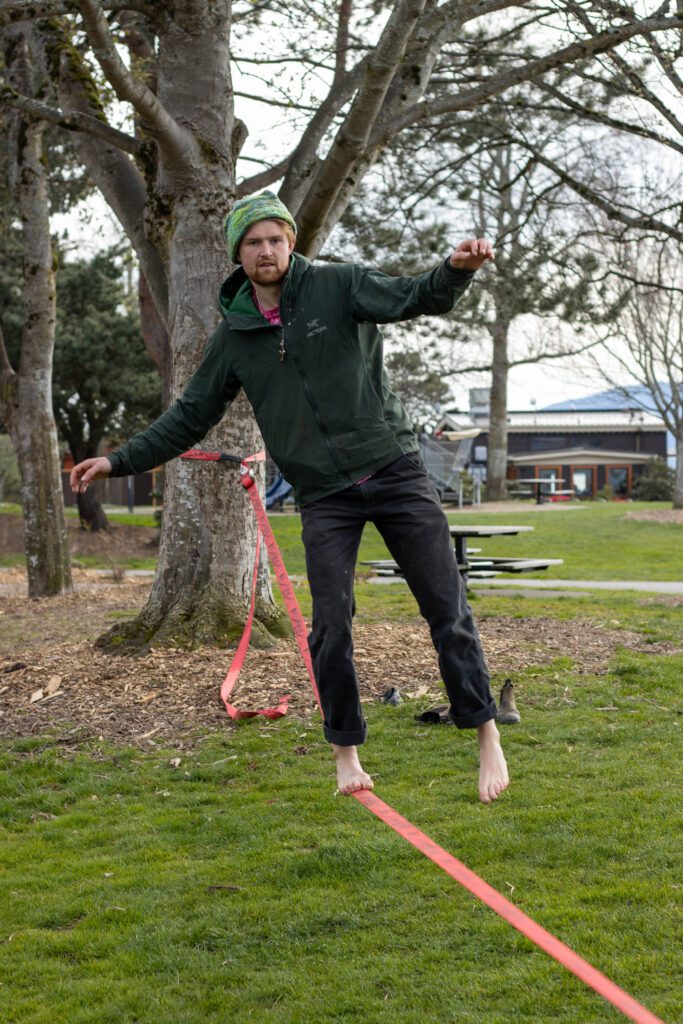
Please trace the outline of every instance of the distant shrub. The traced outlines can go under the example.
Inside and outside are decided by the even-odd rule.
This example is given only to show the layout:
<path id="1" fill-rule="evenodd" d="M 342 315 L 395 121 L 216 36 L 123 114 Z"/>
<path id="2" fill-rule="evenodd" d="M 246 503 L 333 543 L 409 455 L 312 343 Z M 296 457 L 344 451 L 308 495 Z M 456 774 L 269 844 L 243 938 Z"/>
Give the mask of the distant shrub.
<path id="1" fill-rule="evenodd" d="M 641 473 L 634 481 L 632 495 L 634 499 L 646 501 L 671 501 L 673 497 L 673 489 L 675 477 L 674 471 L 662 460 L 654 459 L 645 464 Z"/>
<path id="2" fill-rule="evenodd" d="M 597 500 L 610 501 L 614 499 L 614 493 L 612 487 L 607 483 L 605 486 L 596 492 L 595 497 Z"/>

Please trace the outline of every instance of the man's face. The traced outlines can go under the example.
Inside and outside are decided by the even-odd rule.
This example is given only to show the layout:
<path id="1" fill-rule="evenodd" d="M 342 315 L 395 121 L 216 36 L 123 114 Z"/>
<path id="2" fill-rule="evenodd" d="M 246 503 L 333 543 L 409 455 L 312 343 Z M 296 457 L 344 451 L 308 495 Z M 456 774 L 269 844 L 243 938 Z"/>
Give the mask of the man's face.
<path id="1" fill-rule="evenodd" d="M 284 223 L 274 220 L 262 220 L 252 225 L 242 238 L 239 248 L 238 255 L 247 276 L 256 284 L 265 285 L 275 284 L 282 280 L 288 270 L 290 257 L 294 244 L 286 234 Z"/>

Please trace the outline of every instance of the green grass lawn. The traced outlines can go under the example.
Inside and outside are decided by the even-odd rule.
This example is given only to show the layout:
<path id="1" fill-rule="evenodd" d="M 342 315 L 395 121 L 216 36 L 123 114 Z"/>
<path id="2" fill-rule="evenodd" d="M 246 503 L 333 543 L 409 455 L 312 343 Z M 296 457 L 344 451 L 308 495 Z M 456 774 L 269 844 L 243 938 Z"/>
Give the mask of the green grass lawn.
<path id="1" fill-rule="evenodd" d="M 683 578 L 682 525 L 651 522 L 635 522 L 625 518 L 629 512 L 653 508 L 670 508 L 666 503 L 585 503 L 557 510 L 536 512 L 528 503 L 521 503 L 518 511 L 502 513 L 490 513 L 484 504 L 480 510 L 450 514 L 451 521 L 464 524 L 481 522 L 533 526 L 534 533 L 482 540 L 476 544 L 487 555 L 562 558 L 564 562 L 540 573 L 528 575 L 545 578 L 599 580 L 678 580 Z M 271 523 L 289 571 L 297 575 L 305 572 L 304 556 L 300 538 L 301 530 L 299 515 L 272 515 Z M 365 531 L 358 562 L 390 557 L 381 539 L 374 527 L 368 526 Z M 139 514 L 115 516 L 115 523 L 125 525 L 155 526 L 152 516 Z M 155 563 L 150 559 L 125 559 L 117 557 L 123 568 L 150 568 Z M 111 568 L 105 563 L 89 557 L 78 561 L 90 567 Z M 0 557 L 0 565 L 17 565 L 22 561 L 15 556 Z M 0 505 L 0 511 L 17 515 L 17 506 Z"/>
<path id="2" fill-rule="evenodd" d="M 0 742 L 0 1020 L 5 1024 L 324 1024 L 331 1022 L 374 1024 L 609 1024 L 625 1019 L 351 799 L 335 797 L 331 762 L 316 719 L 310 728 L 290 716 L 272 725 L 257 720 L 200 737 L 194 749 L 141 751 L 90 741 L 71 747 L 58 735 Z M 381 797 L 665 1021 L 683 1021 L 681 927 L 681 655 L 620 653 L 602 677 L 586 676 L 567 657 L 525 672 L 523 723 L 503 731 L 513 784 L 496 804 L 486 808 L 476 799 L 476 749 L 471 733 L 415 725 L 416 701 L 395 708 L 367 705 L 371 736 L 363 756 Z M 623 521 L 625 507 L 603 505 L 552 513 L 521 512 L 513 521 L 535 525 L 536 534 L 499 541 L 498 546 L 539 540 L 538 554 L 583 558 L 590 544 L 606 578 L 639 578 L 624 551 L 650 558 L 665 579 L 664 552 L 680 579 L 683 558 L 676 528 Z M 590 597 L 472 596 L 476 616 L 547 616 L 573 623 L 582 618 L 641 633 L 650 641 L 681 641 L 681 609 L 655 596 L 598 592 Z M 356 588 L 359 621 L 410 620 L 417 612 L 404 585 L 376 586 L 360 582 Z M 298 516 L 272 518 L 291 573 L 303 572 Z M 361 558 L 380 557 L 381 541 L 368 530 Z M 589 578 L 587 562 L 579 563 L 566 575 Z M 304 583 L 296 588 L 305 613 L 311 603 Z"/>
<path id="3" fill-rule="evenodd" d="M 568 1022 L 598 1024 L 624 1019 L 351 799 L 334 797 L 331 767 L 318 730 L 287 719 L 273 725 L 253 722 L 206 739 L 174 769 L 171 750 L 147 754 L 95 744 L 74 753 L 45 738 L 5 743 L 1 752 L 0 1003 L 6 1024 L 199 1024 L 203 1022 L 411 1022 Z M 680 949 L 675 934 L 681 892 L 680 807 L 680 680 L 683 658 L 620 655 L 604 679 L 566 678 L 576 704 L 563 701 L 561 688 L 539 686 L 527 699 L 523 726 L 504 732 L 513 781 L 510 791 L 488 809 L 476 801 L 474 738 L 454 730 L 415 726 L 413 706 L 367 708 L 372 732 L 365 759 L 380 796 L 670 1024 L 681 1019 Z"/>
<path id="4" fill-rule="evenodd" d="M 519 511 L 491 514 L 484 505 L 481 510 L 450 515 L 451 522 L 461 524 L 481 523 L 483 519 L 487 524 L 532 526 L 534 532 L 498 538 L 483 538 L 472 543 L 489 555 L 561 558 L 565 563 L 529 576 L 564 579 L 607 580 L 678 580 L 683 578 L 683 529 L 681 525 L 625 520 L 628 512 L 666 506 L 661 503 L 587 503 L 560 510 L 536 512 L 527 505 L 520 505 Z M 299 516 L 272 516 L 271 523 L 291 573 L 304 573 L 304 562 L 300 539 Z M 389 557 L 381 539 L 374 528 L 366 527 L 358 561 Z"/>

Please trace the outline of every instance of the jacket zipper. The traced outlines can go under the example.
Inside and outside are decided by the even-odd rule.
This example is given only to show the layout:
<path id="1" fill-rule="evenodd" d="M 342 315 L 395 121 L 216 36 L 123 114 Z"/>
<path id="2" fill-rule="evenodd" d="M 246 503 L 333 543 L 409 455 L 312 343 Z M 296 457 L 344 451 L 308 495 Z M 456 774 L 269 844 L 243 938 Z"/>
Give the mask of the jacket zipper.
<path id="1" fill-rule="evenodd" d="M 319 408 L 311 392 L 305 372 L 295 352 L 290 349 L 289 352 L 302 382 L 304 393 L 316 420 L 320 433 L 339 472 L 349 481 L 349 485 L 353 484 L 353 481 L 347 472 L 343 469 L 329 435 L 324 426 Z M 285 349 L 285 332 L 283 325 L 279 352 L 283 353 Z M 281 354 L 281 359 L 285 358 Z"/>

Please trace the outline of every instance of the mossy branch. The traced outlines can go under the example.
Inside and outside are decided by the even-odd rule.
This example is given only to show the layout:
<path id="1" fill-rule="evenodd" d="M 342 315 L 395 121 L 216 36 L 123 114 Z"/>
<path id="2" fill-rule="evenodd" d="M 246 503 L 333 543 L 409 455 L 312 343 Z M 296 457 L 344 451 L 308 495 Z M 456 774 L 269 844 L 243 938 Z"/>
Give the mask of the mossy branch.
<path id="1" fill-rule="evenodd" d="M 0 6 L 0 26 L 41 18 L 49 18 L 66 14 L 70 12 L 72 8 L 68 2 L 59 2 L 59 0 L 44 0 L 40 3 L 33 0 L 5 0 Z M 146 3 L 142 0 L 103 0 L 102 8 L 112 14 L 130 11 L 138 12 L 152 18 L 157 14 L 152 3 Z"/>
<path id="2" fill-rule="evenodd" d="M 191 135 L 183 130 L 147 85 L 131 73 L 119 55 L 102 5 L 92 0 L 69 0 L 69 6 L 80 12 L 85 30 L 96 58 L 120 101 L 130 103 L 143 122 L 145 130 L 151 135 L 176 167 L 191 174 L 193 162 L 193 143 Z"/>
<path id="3" fill-rule="evenodd" d="M 17 109 L 32 118 L 45 121 L 69 130 L 86 132 L 133 155 L 138 155 L 141 143 L 133 137 L 114 128 L 105 121 L 86 113 L 74 111 L 64 111 L 32 98 L 19 93 L 7 83 L 0 83 L 0 102 Z"/>

